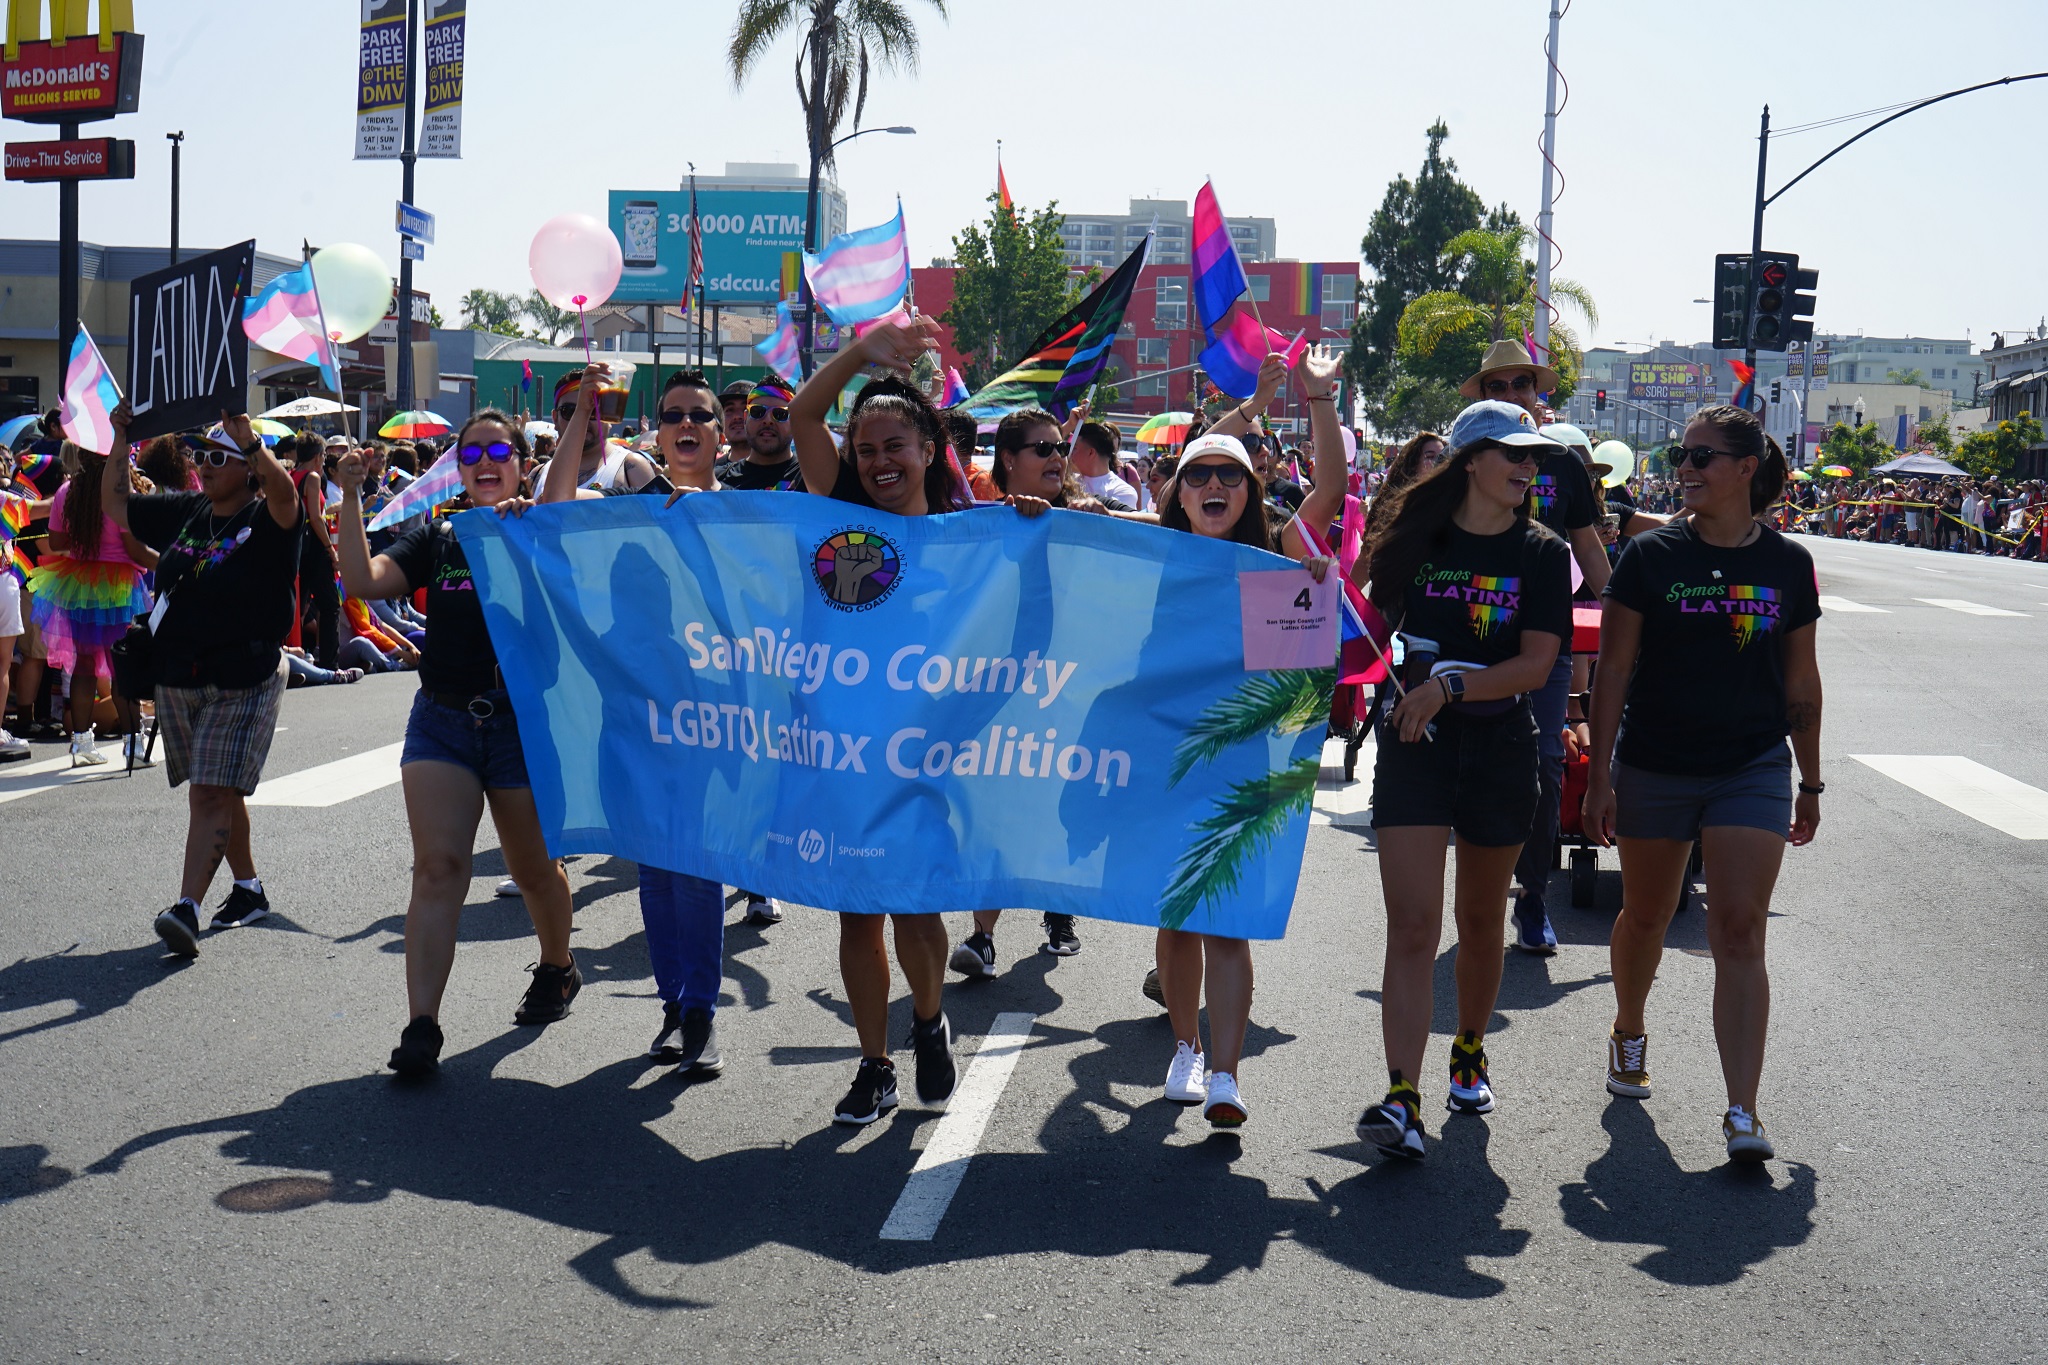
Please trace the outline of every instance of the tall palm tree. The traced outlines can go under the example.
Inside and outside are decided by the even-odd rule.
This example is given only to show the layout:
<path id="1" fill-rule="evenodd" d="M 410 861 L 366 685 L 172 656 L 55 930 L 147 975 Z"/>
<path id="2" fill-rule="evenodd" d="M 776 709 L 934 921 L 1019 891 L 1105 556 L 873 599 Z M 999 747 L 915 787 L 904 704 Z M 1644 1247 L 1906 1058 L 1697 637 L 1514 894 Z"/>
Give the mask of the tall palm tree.
<path id="1" fill-rule="evenodd" d="M 1519 225 L 1502 230 L 1473 229 L 1457 234 L 1444 244 L 1443 261 L 1457 270 L 1460 287 L 1454 291 L 1432 291 L 1410 302 L 1399 321 L 1400 340 L 1413 349 L 1428 354 L 1447 336 L 1480 325 L 1488 329 L 1489 341 L 1518 336 L 1533 328 L 1538 305 L 1532 272 L 1523 254 L 1532 235 L 1529 228 Z M 1575 281 L 1553 276 L 1550 282 L 1551 298 L 1569 303 L 1597 329 L 1598 310 L 1587 288 Z M 1570 330 L 1552 323 L 1563 345 L 1552 350 L 1577 348 Z"/>

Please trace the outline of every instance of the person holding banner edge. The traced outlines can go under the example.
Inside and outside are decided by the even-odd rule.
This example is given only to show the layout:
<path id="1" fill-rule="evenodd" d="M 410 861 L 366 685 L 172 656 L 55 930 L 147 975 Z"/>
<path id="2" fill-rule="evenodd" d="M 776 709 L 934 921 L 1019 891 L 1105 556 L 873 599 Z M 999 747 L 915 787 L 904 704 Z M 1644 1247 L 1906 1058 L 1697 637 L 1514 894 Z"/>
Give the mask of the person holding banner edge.
<path id="1" fill-rule="evenodd" d="M 520 1025 L 545 1025 L 565 1017 L 583 982 L 570 948 L 572 906 L 566 876 L 548 854 L 527 776 L 520 738 L 463 549 L 445 519 L 431 520 L 401 536 L 384 554 L 371 555 L 360 501 L 367 469 L 360 450 L 339 462 L 341 573 L 349 594 L 367 600 L 410 596 L 416 587 L 428 589 L 429 605 L 416 694 L 407 726 L 400 772 L 415 855 L 405 933 L 408 1022 L 387 1065 L 404 1078 L 419 1078 L 437 1071 L 443 1036 L 438 1017 L 456 945 L 477 826 L 488 803 L 508 870 L 518 883 L 540 944 L 540 959 L 514 1019 Z M 464 492 L 474 506 L 517 515 L 528 503 L 517 495 L 527 446 L 516 422 L 488 407 L 471 416 L 459 431 L 452 451 Z"/>
<path id="2" fill-rule="evenodd" d="M 1381 994 L 1382 1028 L 1390 1082 L 1385 1098 L 1365 1110 L 1356 1126 L 1359 1137 L 1393 1156 L 1420 1160 L 1426 1153 L 1417 1084 L 1430 1032 L 1433 969 L 1442 934 L 1445 848 L 1456 837 L 1457 1037 L 1452 1044 L 1448 1106 L 1454 1113 L 1485 1114 L 1495 1107 L 1483 1044 L 1503 973 L 1501 941 L 1509 883 L 1539 799 L 1539 740 L 1530 695 L 1543 686 L 1571 629 L 1569 552 L 1561 539 L 1530 516 L 1529 495 L 1541 458 L 1561 450 L 1539 434 L 1531 414 L 1511 402 L 1483 401 L 1464 409 L 1450 429 L 1451 458 L 1399 492 L 1379 518 L 1353 576 L 1370 576 L 1369 599 L 1405 636 L 1405 691 L 1387 721 L 1374 772 L 1373 809 L 1388 926 Z"/>

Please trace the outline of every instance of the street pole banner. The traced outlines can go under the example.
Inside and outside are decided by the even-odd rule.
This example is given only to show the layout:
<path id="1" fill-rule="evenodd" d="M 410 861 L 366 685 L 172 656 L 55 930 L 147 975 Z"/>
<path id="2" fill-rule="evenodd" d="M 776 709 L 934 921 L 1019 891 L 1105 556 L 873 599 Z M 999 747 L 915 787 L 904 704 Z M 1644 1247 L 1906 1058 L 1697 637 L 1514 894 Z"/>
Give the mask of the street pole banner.
<path id="1" fill-rule="evenodd" d="M 461 153 L 463 71 L 466 29 L 466 0 L 427 0 L 423 39 L 425 58 L 425 95 L 417 155 L 423 158 L 460 159 Z"/>
<path id="2" fill-rule="evenodd" d="M 1024 518 L 1004 507 L 909 519 L 811 495 L 749 493 L 568 502 L 506 518 L 478 510 L 455 518 L 515 710 L 536 805 L 552 854 L 609 854 L 832 910 L 871 913 L 1025 907 L 1244 938 L 1282 937 L 1294 897 L 1335 670 L 1248 670 L 1239 574 L 1282 573 L 1313 607 L 1309 575 L 1283 559 L 1245 546 L 1079 513 Z"/>
<path id="3" fill-rule="evenodd" d="M 355 159 L 399 159 L 402 153 L 405 98 L 407 21 L 407 0 L 361 0 L 358 102 Z"/>
<path id="4" fill-rule="evenodd" d="M 213 422 L 224 412 L 240 413 L 248 411 L 248 339 L 243 327 L 244 307 L 251 289 L 256 243 L 251 242 L 181 260 L 177 265 L 135 278 L 130 287 L 130 324 L 127 340 L 127 391 L 133 414 L 128 439 L 136 441 Z"/>

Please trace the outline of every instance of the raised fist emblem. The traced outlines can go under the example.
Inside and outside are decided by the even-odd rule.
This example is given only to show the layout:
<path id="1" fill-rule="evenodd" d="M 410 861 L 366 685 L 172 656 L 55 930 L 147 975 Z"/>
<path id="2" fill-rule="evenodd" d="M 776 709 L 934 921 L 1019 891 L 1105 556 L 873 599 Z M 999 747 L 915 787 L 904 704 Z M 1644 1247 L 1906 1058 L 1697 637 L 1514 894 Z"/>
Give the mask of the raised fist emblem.
<path id="1" fill-rule="evenodd" d="M 882 547 L 872 543 L 856 543 L 840 546 L 834 558 L 832 596 L 839 602 L 851 604 L 860 601 L 861 585 L 881 568 L 884 558 Z"/>

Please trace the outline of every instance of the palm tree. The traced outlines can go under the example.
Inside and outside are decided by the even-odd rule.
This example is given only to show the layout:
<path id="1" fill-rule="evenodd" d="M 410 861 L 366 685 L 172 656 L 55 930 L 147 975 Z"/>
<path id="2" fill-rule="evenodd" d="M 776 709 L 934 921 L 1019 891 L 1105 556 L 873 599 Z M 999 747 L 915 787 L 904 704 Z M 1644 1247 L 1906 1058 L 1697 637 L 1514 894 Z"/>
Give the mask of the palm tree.
<path id="1" fill-rule="evenodd" d="M 1408 305 L 1397 325 L 1401 344 L 1428 354 L 1447 336 L 1483 325 L 1492 342 L 1533 330 L 1537 306 L 1532 272 L 1522 253 L 1533 235 L 1528 227 L 1519 225 L 1502 230 L 1470 229 L 1449 239 L 1442 253 L 1444 261 L 1458 271 L 1459 287 L 1456 291 L 1434 291 L 1420 296 Z M 1597 308 L 1588 290 L 1579 282 L 1553 276 L 1550 282 L 1551 298 L 1568 302 L 1594 327 L 1598 326 Z M 1551 350 L 1576 350 L 1576 338 L 1570 330 L 1553 321 L 1551 329 L 1561 342 Z"/>

